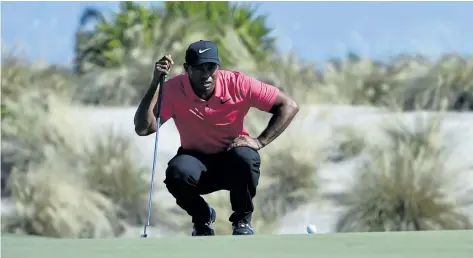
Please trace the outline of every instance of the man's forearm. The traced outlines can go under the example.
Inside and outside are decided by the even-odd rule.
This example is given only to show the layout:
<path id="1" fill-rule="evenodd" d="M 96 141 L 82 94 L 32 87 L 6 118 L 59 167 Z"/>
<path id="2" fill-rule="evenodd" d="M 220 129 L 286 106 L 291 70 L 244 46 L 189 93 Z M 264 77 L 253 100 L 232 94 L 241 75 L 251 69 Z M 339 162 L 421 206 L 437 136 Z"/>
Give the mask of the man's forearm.
<path id="1" fill-rule="evenodd" d="M 266 128 L 257 139 L 261 144 L 261 148 L 269 144 L 275 139 L 286 129 L 293 119 L 299 110 L 299 106 L 294 102 L 279 106 L 269 121 L 268 125 Z"/>
<path id="2" fill-rule="evenodd" d="M 153 79 L 149 88 L 139 105 L 139 106 L 135 114 L 134 120 L 135 126 L 135 130 L 138 134 L 143 135 L 149 134 L 153 132 L 150 127 L 155 127 L 156 119 L 154 118 L 154 114 L 153 110 L 157 103 L 157 96 L 158 88 L 161 87 L 158 83 L 157 79 Z"/>

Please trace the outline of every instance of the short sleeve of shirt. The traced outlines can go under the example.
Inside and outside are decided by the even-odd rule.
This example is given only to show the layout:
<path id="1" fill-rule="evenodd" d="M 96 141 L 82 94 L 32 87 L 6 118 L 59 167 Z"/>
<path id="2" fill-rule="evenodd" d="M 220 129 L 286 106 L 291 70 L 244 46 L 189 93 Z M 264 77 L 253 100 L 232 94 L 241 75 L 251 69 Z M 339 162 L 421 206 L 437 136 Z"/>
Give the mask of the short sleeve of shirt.
<path id="1" fill-rule="evenodd" d="M 269 111 L 275 102 L 279 94 L 280 90 L 276 87 L 272 85 L 263 82 L 251 77 L 244 74 L 240 74 L 239 80 L 241 84 L 239 85 L 242 87 L 243 91 L 247 93 L 246 98 L 249 103 L 250 107 L 254 107 L 262 111 Z"/>
<path id="2" fill-rule="evenodd" d="M 173 97 L 174 93 L 172 91 L 174 87 L 173 86 L 174 81 L 166 81 L 164 84 L 163 89 L 164 89 L 161 107 L 161 118 L 165 120 L 167 120 L 174 116 L 173 107 Z M 158 109 L 158 105 L 156 105 L 155 110 L 155 116 L 157 116 Z"/>

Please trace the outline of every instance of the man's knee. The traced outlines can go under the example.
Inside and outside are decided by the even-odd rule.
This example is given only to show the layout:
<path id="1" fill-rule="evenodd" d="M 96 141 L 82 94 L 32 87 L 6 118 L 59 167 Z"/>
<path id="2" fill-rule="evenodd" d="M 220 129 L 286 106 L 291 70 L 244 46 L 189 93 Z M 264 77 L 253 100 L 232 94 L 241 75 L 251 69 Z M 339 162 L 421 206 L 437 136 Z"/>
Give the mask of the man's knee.
<path id="1" fill-rule="evenodd" d="M 253 149 L 248 147 L 235 147 L 229 151 L 229 153 L 232 165 L 241 170 L 251 171 L 257 169 L 255 170 L 259 170 L 260 164 L 261 162 L 259 153 Z"/>
<path id="2" fill-rule="evenodd" d="M 165 184 L 185 184 L 195 186 L 199 180 L 201 172 L 205 170 L 204 166 L 199 160 L 192 156 L 188 155 L 178 155 L 168 162 L 168 166 L 166 170 L 166 175 Z"/>

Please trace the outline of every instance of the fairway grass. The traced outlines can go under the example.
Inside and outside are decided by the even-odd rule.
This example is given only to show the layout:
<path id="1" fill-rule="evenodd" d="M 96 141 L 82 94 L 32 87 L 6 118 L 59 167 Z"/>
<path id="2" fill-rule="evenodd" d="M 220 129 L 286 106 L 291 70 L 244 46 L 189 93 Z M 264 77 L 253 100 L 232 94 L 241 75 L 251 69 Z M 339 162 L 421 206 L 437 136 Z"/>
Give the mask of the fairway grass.
<path id="1" fill-rule="evenodd" d="M 123 238 L 117 239 L 60 239 L 28 237 L 2 236 L 2 258 L 103 258 L 107 257 L 114 258 L 152 257 L 167 258 L 179 257 L 210 258 L 241 258 L 245 256 L 261 258 L 283 258 L 314 257 L 333 258 L 337 257 L 358 258 L 406 258 L 410 257 L 415 258 L 469 258 L 473 257 L 473 231 L 433 231 L 427 232 L 369 233 L 355 233 L 308 235 L 274 235 L 197 237 L 167 237 L 140 239 L 138 235 L 136 239 Z"/>

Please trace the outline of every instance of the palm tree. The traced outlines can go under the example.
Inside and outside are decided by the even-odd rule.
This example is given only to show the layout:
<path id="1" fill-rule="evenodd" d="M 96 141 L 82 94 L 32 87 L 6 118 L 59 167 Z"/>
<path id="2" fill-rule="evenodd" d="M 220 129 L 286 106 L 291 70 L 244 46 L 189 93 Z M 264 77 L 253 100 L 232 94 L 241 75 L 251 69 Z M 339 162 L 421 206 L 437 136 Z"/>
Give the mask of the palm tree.
<path id="1" fill-rule="evenodd" d="M 107 20 L 101 12 L 92 8 L 87 8 L 82 15 L 76 37 L 76 59 L 75 70 L 82 74 L 89 70 L 91 65 L 102 67 L 117 67 L 122 61 L 120 51 L 127 51 L 135 41 L 130 41 L 130 36 L 125 34 L 140 24 L 144 34 L 144 47 L 148 48 L 157 44 L 152 39 L 152 29 L 157 22 L 161 20 L 161 24 L 166 24 L 179 18 L 199 20 L 208 24 L 206 30 L 213 30 L 213 32 L 206 35 L 206 39 L 215 40 L 224 53 L 226 48 L 221 39 L 226 34 L 229 27 L 236 30 L 239 40 L 256 60 L 264 61 L 273 52 L 275 39 L 268 35 L 272 30 L 266 26 L 266 16 L 256 16 L 256 8 L 246 5 L 238 5 L 227 2 L 166 2 L 162 8 L 156 7 L 146 7 L 137 3 L 129 2 L 121 2 L 119 11 L 113 14 L 112 18 Z M 223 64 L 234 65 L 230 58 L 226 58 L 222 54 Z M 92 31 L 84 29 L 94 21 L 97 23 Z"/>
<path id="2" fill-rule="evenodd" d="M 200 16 L 215 26 L 217 26 L 217 30 L 222 31 L 225 27 L 229 25 L 237 31 L 239 36 L 252 55 L 259 59 L 266 59 L 274 50 L 275 38 L 269 35 L 273 30 L 266 25 L 266 15 L 256 15 L 257 7 L 247 4 L 238 4 L 227 2 L 210 2 L 188 1 L 181 1 L 171 2 L 171 1 L 164 4 L 165 13 L 168 15 L 182 17 L 191 17 Z"/>
<path id="3" fill-rule="evenodd" d="M 107 20 L 99 10 L 90 7 L 85 9 L 81 16 L 78 29 L 76 33 L 76 37 L 75 52 L 76 56 L 75 61 L 75 70 L 79 73 L 83 73 L 88 70 L 83 63 L 92 63 L 101 67 L 113 67 L 119 65 L 122 61 L 116 53 L 116 49 L 124 47 L 127 48 L 131 47 L 132 42 L 129 36 L 124 33 L 139 23 L 145 30 L 145 46 L 150 47 L 152 43 L 151 36 L 151 29 L 161 15 L 159 9 L 153 7 L 147 8 L 140 4 L 128 1 L 129 2 L 120 2 L 119 11 L 113 14 L 111 19 Z M 93 30 L 86 30 L 86 27 L 95 21 L 95 25 Z"/>

